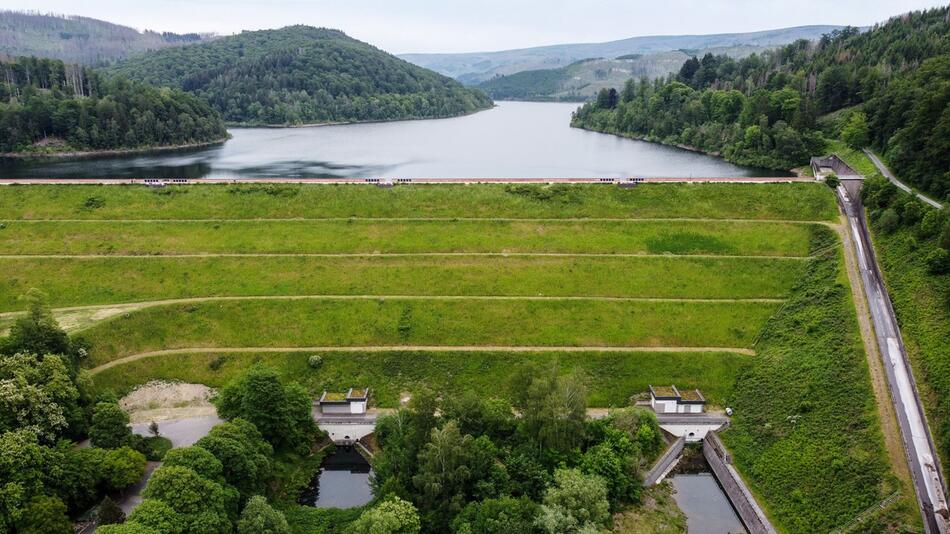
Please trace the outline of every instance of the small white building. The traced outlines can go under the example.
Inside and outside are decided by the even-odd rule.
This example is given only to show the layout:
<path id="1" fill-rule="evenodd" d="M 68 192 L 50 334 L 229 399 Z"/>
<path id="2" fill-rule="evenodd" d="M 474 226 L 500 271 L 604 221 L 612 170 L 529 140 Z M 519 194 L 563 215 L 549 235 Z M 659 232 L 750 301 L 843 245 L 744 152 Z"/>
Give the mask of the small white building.
<path id="1" fill-rule="evenodd" d="M 319 401 L 318 401 L 322 414 L 357 415 L 366 414 L 369 389 L 365 388 L 356 389 L 350 388 L 346 393 L 330 392 L 324 391 Z"/>
<path id="2" fill-rule="evenodd" d="M 704 413 L 706 401 L 698 389 L 688 390 L 682 392 L 673 385 L 666 387 L 655 387 L 651 385 L 649 387 L 651 396 L 650 403 L 654 411 L 659 414 L 695 414 Z"/>

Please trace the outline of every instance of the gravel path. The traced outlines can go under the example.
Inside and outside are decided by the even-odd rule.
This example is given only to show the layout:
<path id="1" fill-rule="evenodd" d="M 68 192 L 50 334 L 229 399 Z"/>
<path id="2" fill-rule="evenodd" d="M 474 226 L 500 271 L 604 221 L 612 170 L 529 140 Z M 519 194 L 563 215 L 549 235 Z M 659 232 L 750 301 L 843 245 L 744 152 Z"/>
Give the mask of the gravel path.
<path id="1" fill-rule="evenodd" d="M 602 346 L 435 346 L 408 345 L 404 346 L 345 346 L 301 347 L 235 347 L 217 348 L 209 347 L 170 349 L 147 352 L 131 355 L 111 361 L 89 370 L 94 375 L 107 369 L 146 358 L 169 355 L 203 353 L 272 353 L 295 352 L 385 352 L 404 351 L 427 352 L 598 352 L 625 352 L 629 353 L 644 352 L 692 352 L 699 353 L 726 352 L 754 356 L 755 350 L 744 348 L 714 347 Z"/>
<path id="2" fill-rule="evenodd" d="M 226 301 L 283 300 L 378 300 L 382 299 L 401 300 L 512 300 L 543 301 L 608 301 L 631 302 L 673 302 L 696 303 L 782 303 L 786 299 L 770 298 L 726 299 L 702 298 L 609 297 L 587 296 L 548 296 L 460 295 L 456 296 L 446 295 L 253 295 L 243 296 L 195 297 L 176 299 L 168 299 L 117 304 L 92 305 L 56 308 L 52 312 L 62 328 L 71 333 L 85 329 L 98 322 L 106 320 L 118 315 L 142 310 L 152 307 L 180 304 Z M 24 316 L 27 312 L 1 312 L 0 320 L 12 320 L 18 317 Z"/>
<path id="3" fill-rule="evenodd" d="M 26 219 L 12 219 L 18 222 L 58 222 L 81 223 L 150 223 L 173 222 L 261 222 L 328 221 L 361 221 L 406 222 L 420 221 L 445 222 L 465 221 L 478 222 L 636 222 L 640 221 L 677 222 L 722 222 L 753 223 L 810 224 L 834 225 L 834 222 L 817 220 L 733 218 L 650 217 L 572 217 L 559 218 L 529 217 L 524 218 L 508 217 L 300 217 L 292 218 L 197 218 L 193 219 L 179 218 L 157 219 L 50 219 L 46 218 Z M 807 181 L 814 181 L 813 177 Z"/>

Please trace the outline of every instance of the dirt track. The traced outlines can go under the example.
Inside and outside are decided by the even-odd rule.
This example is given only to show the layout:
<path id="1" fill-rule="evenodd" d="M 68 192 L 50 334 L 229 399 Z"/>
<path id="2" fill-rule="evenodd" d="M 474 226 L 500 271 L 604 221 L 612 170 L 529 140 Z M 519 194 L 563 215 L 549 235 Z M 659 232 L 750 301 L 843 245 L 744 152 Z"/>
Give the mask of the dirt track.
<path id="1" fill-rule="evenodd" d="M 317 347 L 262 347 L 192 348 L 170 349 L 146 352 L 120 358 L 91 369 L 90 373 L 94 375 L 110 368 L 143 359 L 160 356 L 183 354 L 218 353 L 273 353 L 296 352 L 390 352 L 403 351 L 426 352 L 595 352 L 694 352 L 698 353 L 711 352 L 726 352 L 754 356 L 755 350 L 744 348 L 710 347 L 660 347 L 590 346 L 422 346 L 408 345 L 406 346 L 355 346 L 335 347 L 331 346 Z"/>
<path id="2" fill-rule="evenodd" d="M 180 304 L 226 301 L 286 300 L 434 300 L 516 300 L 539 301 L 597 301 L 650 302 L 717 303 L 782 303 L 785 299 L 761 298 L 736 299 L 670 298 L 630 297 L 564 296 L 487 296 L 407 295 L 257 295 L 247 296 L 196 297 L 124 303 L 54 308 L 52 312 L 61 326 L 71 334 L 89 327 L 98 322 L 106 320 L 121 314 L 138 311 L 152 307 Z M 27 312 L 2 312 L 0 316 L 0 320 L 11 320 L 24 315 Z"/>
<path id="3" fill-rule="evenodd" d="M 698 218 L 680 217 L 582 217 L 548 218 L 528 217 L 524 218 L 510 217 L 310 217 L 289 217 L 287 218 L 199 218 L 189 219 L 177 218 L 155 219 L 42 219 L 7 219 L 25 223 L 63 222 L 74 223 L 150 223 L 173 222 L 187 223 L 192 222 L 300 222 L 315 221 L 319 222 L 346 221 L 410 222 L 453 222 L 457 221 L 470 222 L 640 222 L 711 222 L 801 224 L 807 225 L 818 224 L 834 227 L 836 223 L 827 221 L 815 220 L 767 219 L 739 218 L 722 218 L 702 217 Z"/>
<path id="4" fill-rule="evenodd" d="M 748 259 L 805 260 L 808 256 L 752 255 L 695 254 L 639 253 L 568 253 L 546 252 L 535 253 L 529 252 L 434 252 L 388 253 L 365 252 L 367 253 L 200 253 L 142 254 L 0 254 L 0 259 L 25 259 L 70 258 L 78 259 L 93 258 L 151 259 L 174 258 L 253 257 L 314 257 L 329 258 L 370 257 L 374 258 L 397 257 L 609 257 L 632 258 L 702 258 L 725 259 Z"/>

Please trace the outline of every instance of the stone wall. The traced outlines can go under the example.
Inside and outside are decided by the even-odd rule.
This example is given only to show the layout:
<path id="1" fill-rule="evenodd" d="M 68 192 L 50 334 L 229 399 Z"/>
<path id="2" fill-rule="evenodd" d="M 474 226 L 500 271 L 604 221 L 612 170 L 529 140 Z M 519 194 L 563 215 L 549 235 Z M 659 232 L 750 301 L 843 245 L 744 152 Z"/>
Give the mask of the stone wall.
<path id="1" fill-rule="evenodd" d="M 659 458 L 644 478 L 644 483 L 645 487 L 649 487 L 659 482 L 660 480 L 667 472 L 674 463 L 680 456 L 685 445 L 685 437 L 680 437 L 674 441 L 664 454 Z"/>
<path id="2" fill-rule="evenodd" d="M 776 530 L 770 523 L 765 515 L 734 468 L 730 465 L 731 459 L 715 432 L 709 432 L 703 442 L 703 454 L 715 476 L 750 534 L 776 534 Z"/>

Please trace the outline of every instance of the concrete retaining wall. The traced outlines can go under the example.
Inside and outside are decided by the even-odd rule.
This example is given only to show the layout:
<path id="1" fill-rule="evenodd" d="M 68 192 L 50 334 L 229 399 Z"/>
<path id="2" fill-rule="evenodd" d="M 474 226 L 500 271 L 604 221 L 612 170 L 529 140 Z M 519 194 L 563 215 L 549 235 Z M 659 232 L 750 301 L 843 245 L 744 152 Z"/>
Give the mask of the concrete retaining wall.
<path id="1" fill-rule="evenodd" d="M 667 473 L 680 456 L 685 445 L 685 437 L 679 437 L 656 462 L 644 478 L 644 485 L 648 487 L 652 486 L 660 481 Z"/>
<path id="2" fill-rule="evenodd" d="M 335 444 L 342 445 L 352 445 L 355 441 L 364 437 L 374 432 L 375 428 L 375 421 L 363 422 L 332 422 L 318 421 L 318 427 L 327 433 L 329 437 Z"/>
<path id="3" fill-rule="evenodd" d="M 750 534 L 776 534 L 776 530 L 771 524 L 731 464 L 731 458 L 715 432 L 709 432 L 703 442 L 703 454 L 715 476 Z"/>

